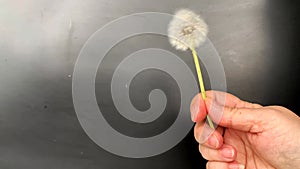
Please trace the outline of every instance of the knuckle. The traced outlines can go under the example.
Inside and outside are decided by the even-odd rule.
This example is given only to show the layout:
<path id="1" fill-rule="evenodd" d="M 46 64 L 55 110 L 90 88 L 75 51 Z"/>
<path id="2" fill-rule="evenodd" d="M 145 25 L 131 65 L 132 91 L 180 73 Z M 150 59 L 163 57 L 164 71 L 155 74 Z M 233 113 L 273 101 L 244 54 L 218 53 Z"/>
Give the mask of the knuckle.
<path id="1" fill-rule="evenodd" d="M 254 103 L 250 103 L 252 104 L 252 108 L 261 108 L 262 106 L 260 104 Z"/>
<path id="2" fill-rule="evenodd" d="M 282 112 L 290 111 L 290 110 L 284 107 L 280 106 L 271 106 L 267 107 L 267 108 L 271 109 L 273 114 L 275 113 L 280 114 L 282 114 Z"/>

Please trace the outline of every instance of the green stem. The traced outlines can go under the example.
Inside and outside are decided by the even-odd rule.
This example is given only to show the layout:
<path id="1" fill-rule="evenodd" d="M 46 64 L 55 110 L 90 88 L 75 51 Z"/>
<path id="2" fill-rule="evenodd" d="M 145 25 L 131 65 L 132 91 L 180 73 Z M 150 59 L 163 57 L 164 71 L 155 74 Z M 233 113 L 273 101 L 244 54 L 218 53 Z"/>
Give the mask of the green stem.
<path id="1" fill-rule="evenodd" d="M 206 95 L 203 79 L 201 70 L 197 54 L 196 50 L 194 48 L 190 48 L 192 52 L 193 56 L 194 62 L 196 69 L 197 74 L 200 87 L 201 93 L 203 100 L 206 100 Z M 208 115 L 207 116 L 207 120 L 209 124 L 209 126 L 213 129 L 214 129 L 214 125 L 212 121 Z"/>

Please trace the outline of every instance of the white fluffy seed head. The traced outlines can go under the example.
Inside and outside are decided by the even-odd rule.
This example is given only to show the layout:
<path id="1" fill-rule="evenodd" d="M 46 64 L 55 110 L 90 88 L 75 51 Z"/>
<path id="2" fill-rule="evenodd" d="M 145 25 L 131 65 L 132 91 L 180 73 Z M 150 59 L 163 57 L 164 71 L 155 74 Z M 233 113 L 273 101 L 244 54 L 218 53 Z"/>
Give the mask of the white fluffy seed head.
<path id="1" fill-rule="evenodd" d="M 204 20 L 198 15 L 191 11 L 186 9 L 182 9 L 178 11 L 177 11 L 169 24 L 168 32 L 169 40 L 172 46 L 179 50 L 183 50 L 184 51 L 190 48 L 196 48 L 202 44 L 206 39 L 208 31 L 208 27 Z"/>

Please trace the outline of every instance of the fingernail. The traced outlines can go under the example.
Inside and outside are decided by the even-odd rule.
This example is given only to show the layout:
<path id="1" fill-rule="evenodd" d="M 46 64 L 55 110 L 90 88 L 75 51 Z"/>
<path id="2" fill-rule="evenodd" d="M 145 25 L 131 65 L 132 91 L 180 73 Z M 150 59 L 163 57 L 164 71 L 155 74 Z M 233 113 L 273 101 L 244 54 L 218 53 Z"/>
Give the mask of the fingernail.
<path id="1" fill-rule="evenodd" d="M 221 154 L 222 154 L 224 158 L 231 159 L 234 157 L 234 149 L 232 148 L 228 148 L 226 147 L 221 150 Z"/>
<path id="2" fill-rule="evenodd" d="M 213 147 L 218 148 L 220 143 L 219 142 L 219 141 L 215 135 L 213 135 L 209 138 L 208 143 L 208 144 L 212 146 Z"/>
<path id="3" fill-rule="evenodd" d="M 245 169 L 245 166 L 241 164 L 232 163 L 231 164 L 230 163 L 228 167 L 230 168 L 228 169 Z"/>
<path id="4" fill-rule="evenodd" d="M 196 97 L 193 101 L 192 99 L 191 109 L 191 113 L 192 119 L 195 123 L 198 115 L 199 109 L 199 100 L 200 102 L 199 97 Z"/>

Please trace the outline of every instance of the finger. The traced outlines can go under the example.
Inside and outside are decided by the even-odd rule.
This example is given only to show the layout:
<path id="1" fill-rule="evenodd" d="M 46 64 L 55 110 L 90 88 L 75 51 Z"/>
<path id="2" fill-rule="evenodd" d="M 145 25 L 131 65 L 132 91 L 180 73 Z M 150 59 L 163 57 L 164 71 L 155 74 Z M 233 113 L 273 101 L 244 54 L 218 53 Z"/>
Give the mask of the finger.
<path id="1" fill-rule="evenodd" d="M 213 161 L 209 161 L 208 163 L 207 161 L 206 168 L 207 169 L 245 169 L 245 166 L 244 165 L 233 162 L 232 163 L 220 162 Z"/>
<path id="2" fill-rule="evenodd" d="M 257 112 L 257 108 L 238 108 L 243 105 L 250 107 L 250 103 L 243 102 L 236 97 L 232 95 L 220 92 L 212 91 L 208 91 L 208 96 L 214 95 L 213 98 L 207 98 L 205 103 L 199 93 L 193 100 L 191 106 L 192 119 L 197 122 L 197 121 L 201 121 L 206 117 L 207 113 L 206 107 L 209 107 L 208 111 L 210 116 L 212 116 L 214 122 L 223 126 L 232 128 L 244 131 L 249 131 L 254 133 L 261 132 L 262 128 L 258 123 L 260 123 L 258 116 L 259 113 L 253 114 L 249 114 L 252 113 Z M 231 107 L 225 106 L 219 103 L 221 95 L 224 98 L 228 97 L 230 99 L 225 99 L 225 105 L 234 106 L 236 107 Z M 252 105 L 252 107 L 261 107 L 258 105 Z M 215 98 L 219 98 L 217 102 Z"/>
<path id="3" fill-rule="evenodd" d="M 216 102 L 221 105 L 228 106 L 226 107 L 241 108 L 258 108 L 262 107 L 261 105 L 248 102 L 241 100 L 237 97 L 229 93 L 222 92 L 218 91 L 206 91 L 207 99 L 210 99 Z"/>
<path id="4" fill-rule="evenodd" d="M 207 161 L 206 168 L 207 169 L 228 169 L 228 166 L 229 164 L 225 162 L 221 162 L 209 161 L 208 163 Z"/>
<path id="5" fill-rule="evenodd" d="M 194 136 L 198 143 L 211 148 L 216 149 L 220 148 L 223 144 L 223 138 L 222 136 L 223 132 L 223 128 L 219 127 L 215 130 L 211 129 L 208 125 L 209 124 L 202 122 L 198 122 L 194 128 Z"/>
<path id="6" fill-rule="evenodd" d="M 209 108 L 212 103 L 227 107 L 238 108 L 261 108 L 262 106 L 258 104 L 255 104 L 243 101 L 233 95 L 232 95 L 228 93 L 216 91 L 206 91 L 207 99 L 204 101 L 201 94 L 197 94 L 193 99 L 190 106 L 191 116 L 193 117 L 191 117 L 194 122 L 198 122 L 203 120 L 205 119 Z"/>
<path id="7" fill-rule="evenodd" d="M 210 105 L 210 108 L 208 109 L 209 115 L 214 122 L 219 125 L 224 127 L 231 128 L 238 130 L 243 131 L 254 133 L 262 132 L 263 128 L 263 120 L 261 115 L 261 111 L 263 111 L 259 108 L 234 108 L 223 106 L 221 106 L 217 104 L 209 102 L 206 103 Z"/>
<path id="8" fill-rule="evenodd" d="M 207 114 L 206 106 L 204 100 L 203 100 L 201 95 L 199 94 L 197 94 L 193 99 L 190 106 L 191 117 L 194 122 L 199 122 L 204 120 Z"/>
<path id="9" fill-rule="evenodd" d="M 229 162 L 234 161 L 236 158 L 236 153 L 237 155 L 235 148 L 232 147 L 232 146 L 224 144 L 220 149 L 212 149 L 208 147 L 201 145 L 199 145 L 199 150 L 204 159 L 211 161 Z"/>

